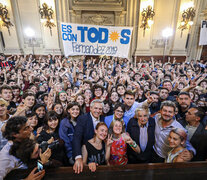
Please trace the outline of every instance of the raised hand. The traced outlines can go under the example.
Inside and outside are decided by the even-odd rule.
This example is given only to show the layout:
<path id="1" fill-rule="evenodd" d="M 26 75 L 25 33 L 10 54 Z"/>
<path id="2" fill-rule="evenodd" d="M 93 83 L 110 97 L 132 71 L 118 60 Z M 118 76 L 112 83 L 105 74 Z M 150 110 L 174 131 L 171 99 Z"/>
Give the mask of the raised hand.
<path id="1" fill-rule="evenodd" d="M 190 82 L 190 86 L 191 88 L 195 88 L 197 85 L 195 81 L 196 80 L 191 80 Z"/>
<path id="2" fill-rule="evenodd" d="M 128 134 L 129 133 L 123 133 L 122 136 L 125 142 L 129 144 L 133 144 L 133 140 L 131 138 Z"/>
<path id="3" fill-rule="evenodd" d="M 173 60 L 173 64 L 177 63 L 176 62 L 176 58 L 174 56 Z"/>
<path id="4" fill-rule="evenodd" d="M 106 143 L 107 147 L 110 147 L 112 145 L 113 141 L 112 134 L 110 135 L 108 135 Z"/>
<path id="5" fill-rule="evenodd" d="M 147 99 L 147 103 L 150 104 L 156 100 L 151 96 L 150 95 Z"/>

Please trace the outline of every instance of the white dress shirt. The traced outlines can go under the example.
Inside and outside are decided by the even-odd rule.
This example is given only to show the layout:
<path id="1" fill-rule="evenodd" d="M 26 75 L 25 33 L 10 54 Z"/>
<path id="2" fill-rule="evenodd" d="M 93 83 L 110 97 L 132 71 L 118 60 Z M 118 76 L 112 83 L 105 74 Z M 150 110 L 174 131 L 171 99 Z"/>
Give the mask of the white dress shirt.
<path id="1" fill-rule="evenodd" d="M 90 114 L 92 118 L 94 129 L 95 131 L 96 126 L 100 121 L 100 116 L 99 119 L 96 119 L 92 114 L 91 112 Z"/>
<path id="2" fill-rule="evenodd" d="M 148 139 L 148 121 L 147 124 L 143 126 L 139 126 L 140 128 L 140 138 L 139 139 L 140 143 L 140 147 L 143 153 L 145 150 L 147 145 Z"/>
<path id="3" fill-rule="evenodd" d="M 3 180 L 6 175 L 11 171 L 15 169 L 27 169 L 27 166 L 25 165 L 18 159 L 14 156 L 9 154 L 10 149 L 13 143 L 9 141 L 3 148 L 0 152 L 0 180 Z"/>

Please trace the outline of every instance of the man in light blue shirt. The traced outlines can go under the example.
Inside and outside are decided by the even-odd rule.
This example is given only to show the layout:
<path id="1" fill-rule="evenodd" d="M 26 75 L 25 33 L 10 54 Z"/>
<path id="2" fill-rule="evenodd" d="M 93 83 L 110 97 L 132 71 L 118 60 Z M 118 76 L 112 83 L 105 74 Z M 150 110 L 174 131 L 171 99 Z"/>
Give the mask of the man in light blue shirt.
<path id="1" fill-rule="evenodd" d="M 135 93 L 131 91 L 126 91 L 124 97 L 125 111 L 124 116 L 129 118 L 129 119 L 133 118 L 135 114 L 135 110 L 139 107 L 148 107 L 149 105 L 152 101 L 153 100 L 149 98 L 149 99 L 143 102 L 139 103 L 135 101 Z"/>
<path id="2" fill-rule="evenodd" d="M 174 119 L 173 118 L 175 114 L 175 108 L 176 108 L 175 104 L 171 101 L 164 101 L 163 103 L 162 101 L 161 107 L 160 114 L 156 115 L 155 118 L 155 143 L 153 147 L 154 150 L 152 158 L 152 162 L 154 163 L 159 162 L 157 163 L 163 162 L 167 157 L 168 153 L 171 149 L 169 145 L 168 138 L 170 131 L 175 128 L 180 128 L 186 131 L 187 134 L 187 132 L 181 124 Z M 182 152 L 182 156 L 185 161 L 188 161 L 192 159 L 194 153 L 195 156 L 196 152 L 195 150 L 189 142 L 187 139 L 186 143 L 186 148 L 188 149 Z"/>

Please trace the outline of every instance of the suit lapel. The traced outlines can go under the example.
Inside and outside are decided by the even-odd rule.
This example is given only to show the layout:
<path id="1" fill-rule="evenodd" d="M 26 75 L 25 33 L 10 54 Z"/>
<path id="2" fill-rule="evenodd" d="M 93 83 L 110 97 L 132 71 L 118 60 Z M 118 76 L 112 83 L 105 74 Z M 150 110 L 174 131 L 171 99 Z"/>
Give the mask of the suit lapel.
<path id="1" fill-rule="evenodd" d="M 87 130 L 90 137 L 89 138 L 93 137 L 94 133 L 94 129 L 92 117 L 91 116 L 89 112 L 88 114 L 88 118 L 86 119 L 88 119 L 87 123 L 88 125 L 88 129 Z"/>
<path id="2" fill-rule="evenodd" d="M 196 142 L 196 136 L 202 133 L 203 128 L 204 128 L 202 124 L 200 123 L 193 135 L 190 141 L 191 142 L 192 141 L 193 143 L 194 139 Z"/>
<path id="3" fill-rule="evenodd" d="M 104 116 L 100 116 L 100 122 L 104 122 Z"/>
<path id="4" fill-rule="evenodd" d="M 137 120 L 134 118 L 134 120 L 132 124 L 132 127 L 136 129 L 136 137 L 138 137 L 137 139 L 133 139 L 137 142 L 138 142 L 139 147 L 140 145 L 140 139 L 139 141 L 140 133 L 140 128 L 139 128 Z"/>

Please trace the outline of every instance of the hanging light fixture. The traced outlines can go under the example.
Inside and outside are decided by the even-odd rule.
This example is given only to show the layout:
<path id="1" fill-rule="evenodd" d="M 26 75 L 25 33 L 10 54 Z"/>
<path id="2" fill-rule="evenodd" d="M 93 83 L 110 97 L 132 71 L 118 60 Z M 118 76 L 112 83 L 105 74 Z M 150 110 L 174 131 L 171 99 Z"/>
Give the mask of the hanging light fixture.
<path id="1" fill-rule="evenodd" d="M 50 29 L 50 33 L 52 37 L 52 27 L 55 27 L 53 16 L 54 12 L 51 6 L 50 9 L 46 3 L 44 3 L 43 2 L 42 7 L 43 8 L 39 7 L 39 12 L 41 16 L 41 22 L 46 24 L 44 25 Z"/>
<path id="2" fill-rule="evenodd" d="M 193 20 L 195 16 L 196 11 L 195 10 L 192 3 L 190 3 L 190 7 L 189 7 L 185 10 L 183 10 L 182 16 L 182 20 L 179 27 L 177 28 L 181 29 L 181 36 L 182 38 L 182 34 L 184 30 L 189 29 L 190 29 L 190 28 L 193 24 Z"/>
<path id="3" fill-rule="evenodd" d="M 14 25 L 10 22 L 10 18 L 8 16 L 8 10 L 5 4 L 5 7 L 1 2 L 0 4 L 0 22 L 2 25 L 2 26 L 7 28 L 8 30 L 9 36 L 10 34 L 10 29 L 9 28 Z"/>
<path id="4" fill-rule="evenodd" d="M 144 32 L 143 30 L 143 36 L 145 36 L 145 30 L 150 28 L 153 23 L 154 23 L 153 18 L 155 14 L 155 13 L 151 5 L 147 6 L 147 8 L 143 8 L 143 11 L 141 12 L 142 18 L 141 24 L 140 28 L 143 28 Z"/>

